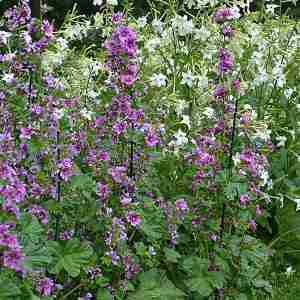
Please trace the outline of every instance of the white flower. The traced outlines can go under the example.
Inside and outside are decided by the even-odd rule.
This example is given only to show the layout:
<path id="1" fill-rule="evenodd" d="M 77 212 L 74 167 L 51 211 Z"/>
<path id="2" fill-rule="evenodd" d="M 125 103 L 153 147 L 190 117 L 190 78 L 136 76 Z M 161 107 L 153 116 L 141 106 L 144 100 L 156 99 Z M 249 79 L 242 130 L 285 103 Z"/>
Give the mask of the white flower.
<path id="1" fill-rule="evenodd" d="M 152 26 L 155 32 L 158 33 L 162 33 L 163 31 L 163 23 L 159 20 L 155 18 L 152 22 Z"/>
<path id="2" fill-rule="evenodd" d="M 299 211 L 300 209 L 300 198 L 297 198 L 295 199 L 292 200 L 296 203 L 296 211 Z"/>
<path id="3" fill-rule="evenodd" d="M 276 136 L 276 141 L 278 141 L 277 146 L 280 147 L 284 147 L 287 140 L 288 139 L 284 136 L 278 136 L 277 138 Z"/>
<path id="4" fill-rule="evenodd" d="M 285 97 L 289 99 L 292 95 L 294 91 L 294 89 L 289 88 L 285 90 L 284 93 Z"/>
<path id="5" fill-rule="evenodd" d="M 198 87 L 202 89 L 206 89 L 207 88 L 209 83 L 208 79 L 206 75 L 201 75 L 197 77 L 198 81 Z"/>
<path id="6" fill-rule="evenodd" d="M 277 5 L 271 4 L 269 4 L 267 5 L 266 6 L 266 13 L 273 15 L 275 14 L 275 9 L 281 6 Z"/>
<path id="7" fill-rule="evenodd" d="M 192 87 L 193 83 L 194 77 L 191 71 L 189 69 L 188 72 L 182 74 L 182 79 L 181 84 L 185 84 L 190 87 Z"/>
<path id="8" fill-rule="evenodd" d="M 175 138 L 175 141 L 170 142 L 169 145 L 173 145 L 177 147 L 178 147 L 187 143 L 188 142 L 188 138 L 186 137 L 186 133 L 184 132 L 180 129 L 172 136 Z"/>
<path id="9" fill-rule="evenodd" d="M 266 141 L 270 139 L 270 134 L 271 136 L 272 131 L 266 128 L 262 128 L 264 129 L 257 130 L 252 136 L 254 139 L 257 138 L 262 139 L 260 140 Z"/>
<path id="10" fill-rule="evenodd" d="M 82 116 L 90 121 L 92 120 L 92 116 L 94 114 L 90 111 L 89 111 L 85 108 L 83 108 L 80 112 Z"/>
<path id="11" fill-rule="evenodd" d="M 187 108 L 188 104 L 187 105 L 186 101 L 182 100 L 177 100 L 175 109 L 178 116 L 182 115 L 185 109 Z"/>
<path id="12" fill-rule="evenodd" d="M 107 4 L 109 5 L 116 6 L 118 5 L 118 0 L 107 0 Z"/>
<path id="13" fill-rule="evenodd" d="M 194 27 L 194 25 L 192 19 L 188 20 L 186 15 L 182 16 L 176 15 L 172 20 L 172 28 L 177 31 L 179 36 L 185 36 L 185 35 L 193 33 Z"/>
<path id="14" fill-rule="evenodd" d="M 260 177 L 263 181 L 263 186 L 267 185 L 269 181 L 269 175 L 268 171 L 264 170 L 263 170 L 260 175 Z"/>
<path id="15" fill-rule="evenodd" d="M 103 2 L 103 0 L 93 0 L 93 5 L 97 6 L 101 6 Z"/>
<path id="16" fill-rule="evenodd" d="M 153 74 L 151 78 L 150 78 L 152 86 L 163 87 L 161 86 L 166 86 L 167 77 L 163 74 L 162 73 L 156 74 L 157 73 Z"/>
<path id="17" fill-rule="evenodd" d="M 215 111 L 214 109 L 210 107 L 206 107 L 204 111 L 203 112 L 204 115 L 209 119 L 213 119 L 215 115 Z"/>
<path id="18" fill-rule="evenodd" d="M 204 42 L 205 41 L 210 37 L 211 33 L 206 27 L 202 26 L 202 27 L 198 29 L 198 28 L 194 30 L 194 36 L 195 40 L 199 40 L 199 39 Z"/>
<path id="19" fill-rule="evenodd" d="M 0 31 L 0 43 L 2 43 L 6 45 L 7 45 L 8 41 L 8 39 L 12 34 L 8 32 L 4 31 Z"/>
<path id="20" fill-rule="evenodd" d="M 4 73 L 4 76 L 3 74 L 2 79 L 8 84 L 10 84 L 14 82 L 15 81 L 15 77 L 13 73 Z"/>
<path id="21" fill-rule="evenodd" d="M 96 28 L 100 28 L 103 24 L 104 20 L 103 18 L 103 14 L 100 14 L 98 11 L 94 16 L 94 25 Z"/>
<path id="22" fill-rule="evenodd" d="M 191 125 L 190 118 L 188 115 L 183 115 L 182 118 L 181 124 L 183 124 L 187 125 L 188 128 L 191 129 Z"/>
<path id="23" fill-rule="evenodd" d="M 233 162 L 236 167 L 241 161 L 240 158 L 240 153 L 238 152 L 233 156 L 232 160 L 233 158 Z"/>
<path id="24" fill-rule="evenodd" d="M 289 277 L 294 273 L 297 271 L 293 270 L 292 266 L 290 266 L 288 267 L 287 268 L 285 273 L 287 277 Z"/>
<path id="25" fill-rule="evenodd" d="M 159 48 L 160 44 L 161 44 L 161 40 L 158 38 L 153 38 L 155 39 L 150 39 L 146 44 L 145 46 L 151 54 L 153 52 L 158 48 Z"/>
<path id="26" fill-rule="evenodd" d="M 93 99 L 97 99 L 96 98 L 98 95 L 98 93 L 93 90 L 90 90 L 88 93 L 88 97 Z"/>
<path id="27" fill-rule="evenodd" d="M 236 5 L 234 5 L 231 10 L 232 10 L 233 14 L 233 18 L 235 19 L 239 19 L 241 16 L 239 7 Z"/>
<path id="28" fill-rule="evenodd" d="M 58 120 L 63 118 L 64 116 L 64 110 L 62 109 L 58 109 L 58 108 L 54 110 L 53 115 L 55 120 Z"/>
<path id="29" fill-rule="evenodd" d="M 60 49 L 63 50 L 67 49 L 68 47 L 68 41 L 65 39 L 61 37 L 58 37 L 60 38 L 56 38 L 58 39 L 56 40 Z"/>
<path id="30" fill-rule="evenodd" d="M 138 27 L 143 28 L 146 26 L 147 22 L 147 16 L 143 16 L 143 17 L 138 18 L 137 23 L 138 23 Z"/>

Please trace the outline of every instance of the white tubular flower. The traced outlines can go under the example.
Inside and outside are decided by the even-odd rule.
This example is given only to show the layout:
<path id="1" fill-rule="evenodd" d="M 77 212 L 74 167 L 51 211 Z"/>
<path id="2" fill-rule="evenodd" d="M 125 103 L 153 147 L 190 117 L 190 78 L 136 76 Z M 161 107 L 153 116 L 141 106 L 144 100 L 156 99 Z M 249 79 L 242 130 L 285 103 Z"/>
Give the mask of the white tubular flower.
<path id="1" fill-rule="evenodd" d="M 96 6 L 101 6 L 103 4 L 103 0 L 93 0 L 93 5 Z"/>
<path id="2" fill-rule="evenodd" d="M 182 79 L 181 84 L 185 84 L 190 87 L 194 86 L 193 85 L 194 76 L 193 75 L 191 71 L 189 69 L 187 72 L 182 74 Z"/>
<path id="3" fill-rule="evenodd" d="M 167 77 L 163 74 L 161 73 L 157 74 L 155 73 L 150 79 L 151 81 L 151 85 L 154 86 L 159 87 L 166 86 L 167 82 Z"/>

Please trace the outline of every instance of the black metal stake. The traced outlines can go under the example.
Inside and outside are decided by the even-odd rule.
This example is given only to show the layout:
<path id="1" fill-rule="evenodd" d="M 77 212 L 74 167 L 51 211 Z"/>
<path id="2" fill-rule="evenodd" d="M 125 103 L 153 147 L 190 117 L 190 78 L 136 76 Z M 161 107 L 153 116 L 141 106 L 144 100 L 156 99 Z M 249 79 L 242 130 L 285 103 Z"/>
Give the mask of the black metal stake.
<path id="1" fill-rule="evenodd" d="M 60 174 L 57 174 L 56 181 L 56 190 L 57 202 L 60 203 L 61 199 L 61 181 Z M 57 164 L 60 160 L 60 138 L 60 134 L 59 129 L 57 129 L 56 142 L 56 156 Z M 56 242 L 59 238 L 60 217 L 58 213 L 56 216 L 55 233 L 55 240 Z"/>
<path id="2" fill-rule="evenodd" d="M 233 153 L 235 140 L 236 132 L 237 117 L 238 111 L 238 97 L 235 102 L 235 107 L 233 119 L 233 126 L 231 134 L 231 138 L 230 151 L 228 164 L 229 176 L 230 180 L 232 177 L 233 157 Z M 223 203 L 222 210 L 221 222 L 220 227 L 220 239 L 222 242 L 222 239 L 225 227 L 225 221 L 226 205 L 227 204 Z"/>

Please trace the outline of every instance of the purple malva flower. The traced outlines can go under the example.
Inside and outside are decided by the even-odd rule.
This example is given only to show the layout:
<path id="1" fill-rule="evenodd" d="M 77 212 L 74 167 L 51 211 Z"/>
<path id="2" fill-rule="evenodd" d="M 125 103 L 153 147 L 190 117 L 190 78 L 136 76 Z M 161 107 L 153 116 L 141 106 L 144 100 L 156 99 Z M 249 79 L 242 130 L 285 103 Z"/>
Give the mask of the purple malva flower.
<path id="1" fill-rule="evenodd" d="M 46 278 L 41 279 L 38 283 L 37 289 L 39 293 L 43 296 L 51 296 L 55 288 L 55 284 L 53 280 L 50 278 L 44 277 Z"/>
<path id="2" fill-rule="evenodd" d="M 246 205 L 249 201 L 250 203 L 250 197 L 248 195 L 244 194 L 240 196 L 240 201 L 241 205 Z"/>
<path id="3" fill-rule="evenodd" d="M 249 227 L 254 233 L 256 231 L 257 227 L 256 221 L 253 219 L 252 218 L 249 222 Z"/>
<path id="4" fill-rule="evenodd" d="M 73 170 L 73 163 L 71 159 L 67 158 L 62 160 L 58 163 L 58 173 L 60 176 L 64 181 L 68 181 L 69 178 L 74 175 Z"/>
<path id="5" fill-rule="evenodd" d="M 213 94 L 215 98 L 225 98 L 226 94 L 227 96 L 227 91 L 225 87 L 222 85 L 217 85 L 215 88 L 214 92 L 213 93 Z"/>
<path id="6" fill-rule="evenodd" d="M 153 130 L 149 130 L 146 135 L 145 138 L 146 145 L 149 147 L 153 147 L 157 145 L 159 143 L 159 139 L 155 131 Z"/>
<path id="7" fill-rule="evenodd" d="M 234 10 L 228 7 L 225 7 L 218 9 L 213 16 L 214 23 L 215 22 L 220 24 L 233 19 L 235 18 L 236 14 Z"/>
<path id="8" fill-rule="evenodd" d="M 125 206 L 131 203 L 132 201 L 132 197 L 127 193 L 122 195 L 120 200 L 121 204 Z"/>
<path id="9" fill-rule="evenodd" d="M 118 122 L 114 123 L 112 127 L 113 133 L 119 136 L 120 135 L 124 133 L 127 128 L 127 123 L 125 122 Z"/>
<path id="10" fill-rule="evenodd" d="M 135 64 L 129 64 L 126 71 L 122 72 L 120 75 L 120 81 L 127 86 L 132 86 L 137 79 L 138 69 L 137 65 Z"/>
<path id="11" fill-rule="evenodd" d="M 141 222 L 140 216 L 135 212 L 133 211 L 129 211 L 131 212 L 128 212 L 127 216 L 127 220 L 131 225 L 135 227 L 139 225 Z"/>
<path id="12" fill-rule="evenodd" d="M 29 207 L 27 211 L 32 215 L 38 218 L 39 221 L 43 224 L 48 224 L 49 219 L 49 215 L 47 211 L 42 207 L 37 205 L 33 205 Z"/>
<path id="13" fill-rule="evenodd" d="M 120 25 L 113 33 L 111 39 L 106 41 L 104 45 L 107 50 L 109 51 L 112 56 L 116 56 L 124 54 L 126 54 L 130 57 L 133 57 L 136 53 L 137 49 L 136 44 L 136 34 L 134 30 L 128 26 Z"/>
<path id="14" fill-rule="evenodd" d="M 122 12 L 118 12 L 112 15 L 112 22 L 116 24 L 121 22 L 123 18 L 123 14 Z"/>
<path id="15" fill-rule="evenodd" d="M 234 32 L 232 28 L 228 25 L 224 25 L 223 29 L 222 27 L 222 32 L 224 36 L 228 38 L 232 38 L 234 36 Z"/>
<path id="16" fill-rule="evenodd" d="M 27 140 L 31 139 L 31 137 L 33 133 L 33 131 L 31 127 L 24 127 L 20 129 L 20 139 Z"/>
<path id="17" fill-rule="evenodd" d="M 24 257 L 22 254 L 21 250 L 18 246 L 17 248 L 13 248 L 3 252 L 3 265 L 8 268 L 12 269 L 18 272 L 22 271 L 21 262 L 23 261 Z"/>
<path id="18" fill-rule="evenodd" d="M 113 167 L 108 169 L 108 173 L 111 175 L 113 180 L 117 183 L 122 183 L 126 178 L 126 171 L 127 171 L 126 167 L 120 166 L 116 166 L 118 167 Z"/>
<path id="19" fill-rule="evenodd" d="M 110 190 L 108 185 L 107 184 L 103 184 L 99 182 L 98 184 L 97 182 L 97 194 L 101 199 L 102 200 L 106 200 L 108 197 L 110 193 Z"/>
<path id="20" fill-rule="evenodd" d="M 256 205 L 256 214 L 257 216 L 261 216 L 262 215 L 262 211 L 260 205 Z"/>
<path id="21" fill-rule="evenodd" d="M 232 54 L 226 49 L 225 48 L 221 48 L 219 51 L 219 60 L 218 69 L 221 74 L 224 73 L 228 73 L 232 71 L 234 66 Z"/>
<path id="22" fill-rule="evenodd" d="M 186 200 L 184 199 L 178 199 L 177 201 L 176 199 L 175 205 L 177 210 L 180 211 L 186 211 L 188 210 L 188 206 Z"/>
<path id="23" fill-rule="evenodd" d="M 241 90 L 241 81 L 238 79 L 237 79 L 233 81 L 233 85 L 237 93 L 239 94 Z"/>

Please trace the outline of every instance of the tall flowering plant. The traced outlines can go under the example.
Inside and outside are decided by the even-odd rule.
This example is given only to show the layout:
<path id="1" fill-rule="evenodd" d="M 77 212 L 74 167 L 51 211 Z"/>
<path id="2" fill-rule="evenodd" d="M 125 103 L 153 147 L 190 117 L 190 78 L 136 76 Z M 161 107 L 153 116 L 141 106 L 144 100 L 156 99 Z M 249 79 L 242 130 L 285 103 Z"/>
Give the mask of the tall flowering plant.
<path id="1" fill-rule="evenodd" d="M 70 20 L 55 34 L 52 23 L 31 18 L 28 2 L 24 0 L 4 14 L 4 28 L 0 33 L 1 62 L 0 103 L 1 108 L 0 151 L 0 298 L 9 299 L 163 299 L 236 298 L 255 297 L 273 293 L 266 270 L 270 265 L 271 246 L 276 245 L 278 239 L 267 247 L 264 241 L 269 235 L 260 238 L 264 229 L 269 230 L 268 224 L 276 207 L 275 200 L 287 197 L 297 203 L 296 188 L 292 189 L 293 196 L 282 194 L 298 181 L 294 180 L 297 164 L 290 170 L 286 157 L 297 158 L 296 98 L 299 93 L 294 65 L 299 38 L 292 21 L 270 20 L 259 26 L 252 15 L 241 17 L 237 6 L 222 6 L 209 17 L 203 10 L 195 17 L 184 15 L 180 5 L 167 8 L 162 20 L 155 11 L 151 25 L 146 17 L 136 19 L 126 17 L 127 12 L 113 13 L 108 2 L 96 4 L 106 9 L 88 19 L 69 16 Z M 96 41 L 89 41 L 89 34 L 95 31 L 100 35 Z M 288 38 L 289 50 L 281 51 Z M 88 42 L 89 46 L 80 50 L 78 45 Z"/>

